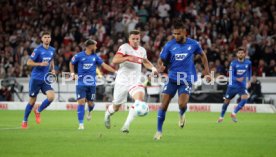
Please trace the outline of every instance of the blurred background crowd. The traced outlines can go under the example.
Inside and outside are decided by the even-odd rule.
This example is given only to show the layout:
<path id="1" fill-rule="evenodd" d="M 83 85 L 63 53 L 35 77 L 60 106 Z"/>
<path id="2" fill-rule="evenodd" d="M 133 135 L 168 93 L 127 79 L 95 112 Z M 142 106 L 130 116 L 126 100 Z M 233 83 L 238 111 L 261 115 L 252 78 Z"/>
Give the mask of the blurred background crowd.
<path id="1" fill-rule="evenodd" d="M 56 48 L 56 54 L 55 58 L 56 70 L 65 72 L 69 71 L 69 63 L 72 56 L 82 50 L 84 41 L 89 38 L 96 40 L 98 43 L 98 53 L 104 61 L 112 66 L 111 61 L 119 46 L 123 43 L 127 42 L 127 35 L 130 30 L 138 29 L 142 32 L 141 45 L 146 48 L 149 60 L 156 63 L 160 52 L 165 43 L 172 38 L 171 33 L 172 23 L 175 18 L 182 18 L 187 26 L 187 30 L 188 36 L 199 41 L 207 55 L 209 62 L 210 69 L 214 71 L 218 75 L 227 75 L 227 70 L 231 61 L 235 56 L 234 49 L 240 46 L 246 48 L 248 57 L 252 61 L 254 74 L 258 76 L 276 76 L 276 46 L 275 42 L 276 36 L 276 0 L 265 1 L 261 0 L 199 0 L 195 1 L 191 0 L 115 0 L 49 0 L 45 1 L 37 0 L 6 0 L 0 2 L 0 78 L 11 77 L 28 77 L 31 70 L 25 65 L 34 48 L 40 44 L 40 36 L 42 31 L 46 30 L 52 32 L 52 40 L 51 45 Z M 202 67 L 198 59 L 196 57 L 196 68 L 201 71 Z"/>

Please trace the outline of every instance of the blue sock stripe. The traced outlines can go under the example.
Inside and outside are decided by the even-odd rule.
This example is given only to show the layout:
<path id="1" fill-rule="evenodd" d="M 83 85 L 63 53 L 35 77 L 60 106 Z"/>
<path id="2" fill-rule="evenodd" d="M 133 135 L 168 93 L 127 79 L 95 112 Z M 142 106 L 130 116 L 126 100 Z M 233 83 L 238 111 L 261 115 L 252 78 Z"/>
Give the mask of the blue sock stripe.
<path id="1" fill-rule="evenodd" d="M 26 121 L 27 123 L 29 115 L 31 113 L 33 106 L 34 105 L 31 105 L 28 103 L 25 109 L 24 117 L 24 121 Z"/>
<path id="2" fill-rule="evenodd" d="M 166 114 L 166 111 L 165 111 L 161 109 L 158 110 L 157 125 L 157 131 L 162 132 L 162 129 Z"/>
<path id="3" fill-rule="evenodd" d="M 239 109 L 240 111 L 247 102 L 247 99 L 242 99 L 234 110 L 234 113 L 238 113 L 239 111 Z"/>
<path id="4" fill-rule="evenodd" d="M 78 116 L 78 120 L 81 125 L 83 122 L 85 110 L 85 105 L 83 104 L 81 104 L 79 105 L 78 106 L 77 112 Z"/>

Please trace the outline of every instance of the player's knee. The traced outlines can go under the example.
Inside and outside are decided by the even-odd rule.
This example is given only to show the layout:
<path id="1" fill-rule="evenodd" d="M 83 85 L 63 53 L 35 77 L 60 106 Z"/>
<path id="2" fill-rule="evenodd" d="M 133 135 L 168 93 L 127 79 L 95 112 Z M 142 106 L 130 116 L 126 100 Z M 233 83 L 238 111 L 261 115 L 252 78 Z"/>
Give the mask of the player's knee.
<path id="1" fill-rule="evenodd" d="M 224 102 L 225 104 L 229 104 L 230 102 L 230 100 L 229 99 L 225 99 Z"/>
<path id="2" fill-rule="evenodd" d="M 49 101 L 53 101 L 55 98 L 55 94 L 49 94 L 47 97 L 47 98 Z"/>

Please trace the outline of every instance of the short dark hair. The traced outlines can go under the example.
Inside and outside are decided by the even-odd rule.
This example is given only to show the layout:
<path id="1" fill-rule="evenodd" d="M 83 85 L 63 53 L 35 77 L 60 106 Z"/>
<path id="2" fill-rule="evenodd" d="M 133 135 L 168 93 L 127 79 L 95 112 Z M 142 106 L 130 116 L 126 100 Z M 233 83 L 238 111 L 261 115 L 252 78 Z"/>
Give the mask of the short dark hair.
<path id="1" fill-rule="evenodd" d="M 133 30 L 129 32 L 129 36 L 133 35 L 131 34 L 138 35 L 140 34 L 140 31 L 138 30 Z"/>
<path id="2" fill-rule="evenodd" d="M 87 47 L 91 45 L 96 45 L 97 43 L 95 40 L 89 39 L 84 42 L 85 47 Z"/>
<path id="3" fill-rule="evenodd" d="M 42 31 L 42 36 L 40 37 L 43 37 L 45 35 L 50 35 L 52 34 L 48 31 L 44 31 L 43 33 Z"/>
<path id="4" fill-rule="evenodd" d="M 240 50 L 241 51 L 245 52 L 245 49 L 242 47 L 239 47 L 236 51 L 237 54 Z"/>
<path id="5" fill-rule="evenodd" d="M 185 25 L 184 24 L 182 21 L 183 20 L 178 19 L 176 20 L 175 20 L 173 25 L 174 29 L 186 29 Z"/>

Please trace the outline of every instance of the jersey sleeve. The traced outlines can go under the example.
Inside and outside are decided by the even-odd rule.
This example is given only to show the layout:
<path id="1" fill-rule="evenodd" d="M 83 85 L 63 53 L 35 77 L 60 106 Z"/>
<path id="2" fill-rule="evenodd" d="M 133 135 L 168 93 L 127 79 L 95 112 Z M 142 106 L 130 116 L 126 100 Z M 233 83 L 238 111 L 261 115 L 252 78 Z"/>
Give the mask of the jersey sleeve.
<path id="1" fill-rule="evenodd" d="M 38 59 L 40 52 L 37 48 L 35 49 L 34 50 L 31 55 L 30 58 L 31 60 L 36 61 Z"/>
<path id="2" fill-rule="evenodd" d="M 101 59 L 102 58 L 97 55 L 96 56 L 96 65 L 98 65 L 99 66 L 103 64 L 103 60 Z"/>
<path id="3" fill-rule="evenodd" d="M 121 45 L 116 53 L 117 54 L 127 55 L 125 54 L 127 53 L 125 44 L 124 44 L 122 45 Z"/>
<path id="4" fill-rule="evenodd" d="M 73 56 L 71 60 L 71 63 L 74 65 L 78 63 L 79 59 L 79 55 L 77 54 Z"/>
<path id="5" fill-rule="evenodd" d="M 199 42 L 195 42 L 197 43 L 194 45 L 196 45 L 195 54 L 202 54 L 203 52 L 201 45 L 200 46 Z"/>
<path id="6" fill-rule="evenodd" d="M 167 43 L 163 48 L 160 53 L 160 57 L 163 62 L 168 62 L 169 60 L 170 55 L 169 46 Z"/>

